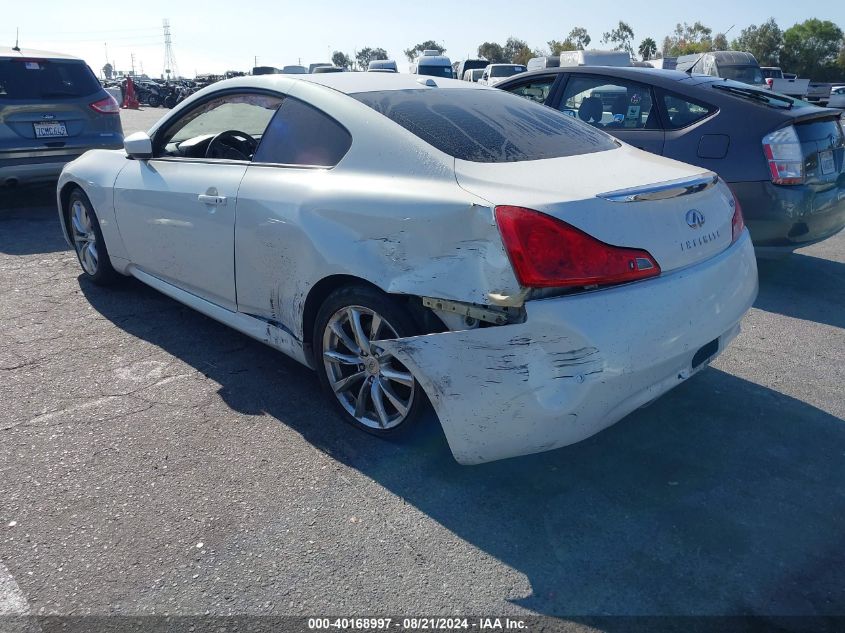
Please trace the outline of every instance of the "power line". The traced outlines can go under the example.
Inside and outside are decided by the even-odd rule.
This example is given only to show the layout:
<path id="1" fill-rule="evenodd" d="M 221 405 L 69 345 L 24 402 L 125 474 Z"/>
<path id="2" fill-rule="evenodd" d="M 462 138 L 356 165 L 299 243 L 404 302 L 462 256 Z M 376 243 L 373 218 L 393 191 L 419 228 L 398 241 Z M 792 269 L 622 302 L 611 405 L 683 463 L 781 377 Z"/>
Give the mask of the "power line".
<path id="1" fill-rule="evenodd" d="M 124 32 L 159 32 L 159 27 L 146 27 L 144 28 L 116 29 L 96 30 L 72 31 L 64 30 L 51 32 L 38 31 L 44 35 L 70 35 L 89 34 L 93 35 L 98 34 L 106 34 Z"/>

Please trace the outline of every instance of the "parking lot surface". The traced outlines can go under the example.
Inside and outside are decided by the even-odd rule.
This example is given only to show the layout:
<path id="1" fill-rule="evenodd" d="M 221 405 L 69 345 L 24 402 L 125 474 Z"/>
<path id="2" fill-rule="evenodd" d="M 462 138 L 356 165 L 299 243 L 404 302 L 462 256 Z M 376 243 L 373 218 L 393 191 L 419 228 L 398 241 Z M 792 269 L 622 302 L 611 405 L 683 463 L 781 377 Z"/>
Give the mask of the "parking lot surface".
<path id="1" fill-rule="evenodd" d="M 581 616 L 654 614 L 831 615 L 845 612 L 845 234 L 800 251 L 785 261 L 760 261 L 760 295 L 737 340 L 713 365 L 656 402 L 585 442 L 544 454 L 465 468 L 454 462 L 434 416 L 402 443 L 387 442 L 356 432 L 337 418 L 313 373 L 286 357 L 130 279 L 116 288 L 102 289 L 81 280 L 78 262 L 61 237 L 50 186 L 0 191 L 0 612 L 43 614 L 547 614 L 578 622 Z M 165 110 L 123 113 L 126 133 L 145 128 Z"/>

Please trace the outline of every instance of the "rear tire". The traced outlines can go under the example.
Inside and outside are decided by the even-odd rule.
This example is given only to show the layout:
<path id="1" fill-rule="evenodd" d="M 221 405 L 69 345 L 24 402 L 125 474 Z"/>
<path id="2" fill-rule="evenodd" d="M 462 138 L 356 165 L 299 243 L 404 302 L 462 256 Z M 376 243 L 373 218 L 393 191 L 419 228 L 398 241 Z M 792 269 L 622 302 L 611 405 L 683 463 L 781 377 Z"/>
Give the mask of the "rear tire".
<path id="1" fill-rule="evenodd" d="M 159 96 L 154 94 L 150 94 L 148 98 L 148 105 L 151 107 L 159 107 L 161 104 L 161 100 Z"/>
<path id="2" fill-rule="evenodd" d="M 120 277 L 111 265 L 107 249 L 96 214 L 86 194 L 81 189 L 77 188 L 71 192 L 68 201 L 68 207 L 66 217 L 67 227 L 85 277 L 96 285 L 106 286 L 114 284 Z"/>
<path id="3" fill-rule="evenodd" d="M 312 345 L 314 360 L 321 384 L 347 423 L 368 433 L 383 437 L 396 437 L 411 428 L 421 416 L 425 398 L 424 392 L 409 370 L 397 359 L 379 347 L 376 341 L 412 336 L 420 333 L 410 313 L 392 298 L 376 289 L 362 284 L 337 289 L 325 300 L 316 317 Z"/>

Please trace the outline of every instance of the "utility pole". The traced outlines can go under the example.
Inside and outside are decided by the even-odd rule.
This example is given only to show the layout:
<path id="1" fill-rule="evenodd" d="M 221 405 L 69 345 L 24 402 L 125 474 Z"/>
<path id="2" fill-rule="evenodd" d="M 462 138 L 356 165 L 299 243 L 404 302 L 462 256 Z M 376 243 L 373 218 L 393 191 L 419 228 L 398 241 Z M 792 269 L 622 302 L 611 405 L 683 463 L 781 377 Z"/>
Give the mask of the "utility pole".
<path id="1" fill-rule="evenodd" d="M 171 78 L 171 72 L 174 78 L 178 76 L 178 69 L 172 47 L 172 44 L 169 19 L 163 19 L 164 42 L 165 46 L 164 59 L 164 72 L 167 79 Z"/>
<path id="2" fill-rule="evenodd" d="M 135 76 L 135 56 L 134 52 L 130 54 L 131 62 L 131 72 L 132 76 Z"/>

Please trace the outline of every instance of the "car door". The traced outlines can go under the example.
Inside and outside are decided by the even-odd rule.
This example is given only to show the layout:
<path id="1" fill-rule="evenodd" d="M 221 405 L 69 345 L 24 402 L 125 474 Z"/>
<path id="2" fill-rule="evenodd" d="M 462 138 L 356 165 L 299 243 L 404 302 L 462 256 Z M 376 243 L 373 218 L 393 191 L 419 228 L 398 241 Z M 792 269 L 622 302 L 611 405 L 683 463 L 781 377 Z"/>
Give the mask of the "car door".
<path id="1" fill-rule="evenodd" d="M 337 173 L 332 169 L 348 151 L 352 143 L 351 135 L 339 122 L 318 108 L 290 96 L 283 102 L 263 137 L 252 164 L 248 168 L 240 189 L 235 237 L 235 258 L 238 310 L 266 321 L 300 336 L 301 312 L 308 284 L 320 264 L 313 259 L 310 231 L 319 231 L 321 216 L 314 208 L 331 208 L 335 188 L 350 185 L 340 174 L 340 184 L 336 184 Z"/>
<path id="2" fill-rule="evenodd" d="M 662 154 L 664 146 L 664 131 L 661 126 L 652 88 L 642 83 L 604 75 L 574 73 L 569 75 L 555 106 L 560 111 L 597 127 L 631 145 L 656 154 Z"/>
<path id="3" fill-rule="evenodd" d="M 118 225 L 132 263 L 141 270 L 228 309 L 236 310 L 234 259 L 234 233 L 237 192 L 258 142 L 281 101 L 279 96 L 256 92 L 227 92 L 214 94 L 160 128 L 153 138 L 153 158 L 146 160 L 131 160 L 118 176 L 114 188 L 115 213 Z"/>

